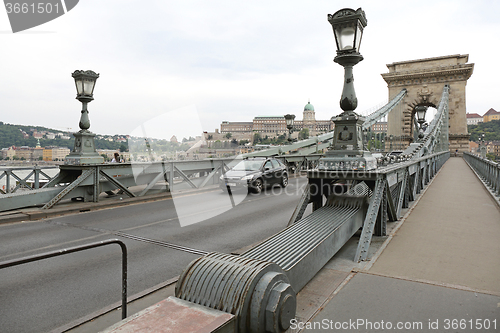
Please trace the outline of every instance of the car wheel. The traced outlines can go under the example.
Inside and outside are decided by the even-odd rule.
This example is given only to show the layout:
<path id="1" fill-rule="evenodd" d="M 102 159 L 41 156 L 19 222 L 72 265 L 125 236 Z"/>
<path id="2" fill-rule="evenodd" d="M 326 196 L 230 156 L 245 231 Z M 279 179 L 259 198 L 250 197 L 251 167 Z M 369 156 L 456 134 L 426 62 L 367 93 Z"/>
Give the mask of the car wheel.
<path id="1" fill-rule="evenodd" d="M 285 187 L 288 185 L 288 176 L 287 174 L 283 174 L 281 181 L 280 186 L 284 188 Z"/>
<path id="2" fill-rule="evenodd" d="M 262 180 L 259 178 L 255 180 L 252 187 L 253 187 L 253 192 L 256 193 L 261 193 L 263 186 Z"/>

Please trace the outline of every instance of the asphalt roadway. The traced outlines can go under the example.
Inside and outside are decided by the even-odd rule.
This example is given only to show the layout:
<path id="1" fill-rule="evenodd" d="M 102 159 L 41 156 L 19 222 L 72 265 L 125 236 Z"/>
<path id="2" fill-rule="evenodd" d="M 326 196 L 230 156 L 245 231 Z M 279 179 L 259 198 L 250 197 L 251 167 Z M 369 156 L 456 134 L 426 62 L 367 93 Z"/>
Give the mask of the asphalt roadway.
<path id="1" fill-rule="evenodd" d="M 308 181 L 304 178 L 291 179 L 286 191 L 275 187 L 253 195 L 238 194 L 234 196 L 234 207 L 228 196 L 216 188 L 203 191 L 185 191 L 174 194 L 172 198 L 62 216 L 0 225 L 0 262 L 117 237 L 126 243 L 128 250 L 128 295 L 134 295 L 162 284 L 179 275 L 189 262 L 200 255 L 169 248 L 173 244 L 208 252 L 215 251 L 230 253 L 259 242 L 281 230 L 286 226 L 301 195 L 301 188 Z M 5 333 L 39 332 L 59 331 L 100 310 L 121 301 L 121 250 L 116 244 L 22 265 L 0 270 L 0 332 Z M 149 240 L 162 241 L 164 246 L 117 236 L 116 231 L 122 232 L 127 236 L 139 236 Z"/>

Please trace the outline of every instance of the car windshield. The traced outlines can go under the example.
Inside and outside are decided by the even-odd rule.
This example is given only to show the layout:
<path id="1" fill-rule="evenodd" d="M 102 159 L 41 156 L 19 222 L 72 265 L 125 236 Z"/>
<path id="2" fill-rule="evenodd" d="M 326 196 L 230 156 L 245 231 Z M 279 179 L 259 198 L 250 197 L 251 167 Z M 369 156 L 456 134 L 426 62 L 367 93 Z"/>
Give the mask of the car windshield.
<path id="1" fill-rule="evenodd" d="M 231 170 L 242 171 L 257 171 L 261 168 L 263 161 L 259 161 L 257 160 L 253 161 L 249 160 L 245 160 L 240 162 Z"/>

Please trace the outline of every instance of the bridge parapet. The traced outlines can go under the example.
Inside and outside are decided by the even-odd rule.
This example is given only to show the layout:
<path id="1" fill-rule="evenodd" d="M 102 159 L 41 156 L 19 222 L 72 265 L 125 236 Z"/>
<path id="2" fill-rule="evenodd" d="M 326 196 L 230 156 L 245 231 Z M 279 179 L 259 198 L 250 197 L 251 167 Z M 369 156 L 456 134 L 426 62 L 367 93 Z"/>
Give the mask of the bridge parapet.
<path id="1" fill-rule="evenodd" d="M 218 177 L 235 163 L 235 159 L 208 159 L 206 160 L 158 162 L 146 163 L 120 163 L 77 165 L 60 165 L 58 174 L 50 179 L 42 188 L 20 193 L 15 195 L 11 193 L 0 195 L 0 206 L 2 211 L 19 208 L 43 205 L 42 209 L 49 209 L 65 198 L 81 198 L 85 201 L 98 202 L 100 193 L 119 189 L 128 197 L 142 196 L 155 191 L 171 191 L 182 183 L 191 188 L 200 188 L 210 184 L 218 184 Z M 128 189 L 133 186 L 143 186 L 139 193 L 133 193 Z M 14 178 L 19 179 L 20 185 L 26 185 L 26 179 Z M 161 184 L 161 188 L 154 188 L 156 184 Z"/>
<path id="2" fill-rule="evenodd" d="M 333 195 L 341 195 L 347 191 L 352 190 L 361 184 L 369 189 L 368 194 L 370 204 L 364 220 L 362 234 L 354 261 L 366 260 L 372 235 L 382 236 L 386 235 L 387 221 L 395 221 L 400 218 L 402 208 L 407 208 L 410 201 L 414 201 L 416 197 L 449 157 L 450 153 L 446 151 L 420 157 L 404 158 L 399 159 L 399 163 L 393 163 L 368 171 L 342 170 L 312 170 L 308 172 L 309 183 L 308 187 L 309 195 L 304 195 L 299 203 L 296 212 L 304 212 L 307 205 L 313 203 L 313 210 L 319 209 L 323 204 L 324 198 Z M 290 223 L 294 223 L 302 217 L 300 213 L 294 214 Z"/>
<path id="3" fill-rule="evenodd" d="M 495 162 L 474 154 L 467 152 L 463 152 L 463 158 L 467 163 L 477 174 L 481 179 L 486 186 L 488 187 L 497 203 L 500 204 L 500 163 Z"/>

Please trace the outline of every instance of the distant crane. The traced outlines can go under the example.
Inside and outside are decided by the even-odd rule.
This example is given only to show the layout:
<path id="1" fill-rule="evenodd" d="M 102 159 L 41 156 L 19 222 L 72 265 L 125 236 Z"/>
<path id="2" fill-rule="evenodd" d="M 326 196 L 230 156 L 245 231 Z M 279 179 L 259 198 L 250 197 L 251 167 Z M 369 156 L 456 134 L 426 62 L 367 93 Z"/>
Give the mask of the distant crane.
<path id="1" fill-rule="evenodd" d="M 147 138 L 145 138 L 145 141 L 148 152 L 149 153 L 150 161 L 153 161 L 153 158 L 151 150 L 150 144 Z"/>
<path id="2" fill-rule="evenodd" d="M 63 127 L 65 128 L 56 128 L 59 130 L 64 132 L 71 133 L 72 128 L 68 127 Z"/>

